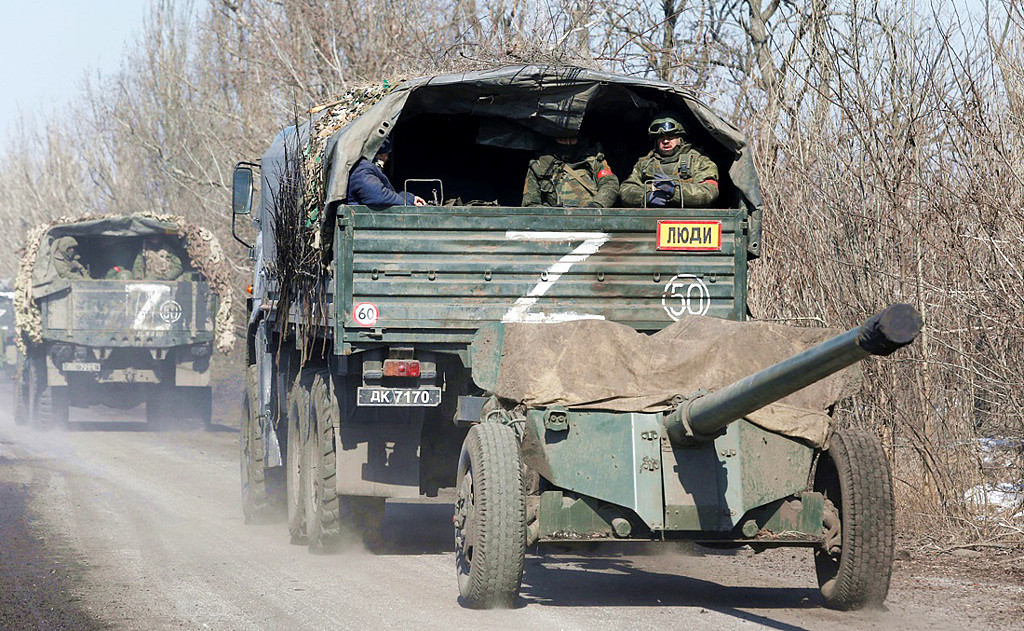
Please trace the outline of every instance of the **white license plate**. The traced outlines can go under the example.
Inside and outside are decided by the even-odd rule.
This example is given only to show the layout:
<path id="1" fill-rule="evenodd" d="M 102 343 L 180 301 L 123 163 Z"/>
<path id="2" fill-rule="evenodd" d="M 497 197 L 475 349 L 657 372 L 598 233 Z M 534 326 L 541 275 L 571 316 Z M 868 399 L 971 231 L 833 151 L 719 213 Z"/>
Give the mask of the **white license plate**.
<path id="1" fill-rule="evenodd" d="M 64 362 L 61 367 L 64 372 L 98 372 L 102 369 L 100 363 L 96 362 Z"/>
<path id="2" fill-rule="evenodd" d="M 408 407 L 435 407 L 440 404 L 441 396 L 441 389 L 437 387 L 418 389 L 384 388 L 373 387 L 360 387 L 357 391 L 357 406 L 385 406 Z"/>

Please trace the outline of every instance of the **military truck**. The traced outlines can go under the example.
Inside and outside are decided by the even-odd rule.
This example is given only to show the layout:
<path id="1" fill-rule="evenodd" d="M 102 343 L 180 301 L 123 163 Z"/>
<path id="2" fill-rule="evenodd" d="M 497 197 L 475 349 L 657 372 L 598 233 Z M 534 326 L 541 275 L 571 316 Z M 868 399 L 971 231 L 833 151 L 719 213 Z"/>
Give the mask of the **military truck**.
<path id="1" fill-rule="evenodd" d="M 828 375 L 872 353 L 886 353 L 911 341 L 922 323 L 911 307 L 893 306 L 845 335 L 747 321 L 747 270 L 761 246 L 761 196 L 749 149 L 739 131 L 677 85 L 575 68 L 524 66 L 411 80 L 391 89 L 353 93 L 315 112 L 310 122 L 280 132 L 260 161 L 235 167 L 233 218 L 252 214 L 256 240 L 250 245 L 255 274 L 248 309 L 248 388 L 243 403 L 240 441 L 242 508 L 248 522 L 269 519 L 285 504 L 292 541 L 327 550 L 352 531 L 378 544 L 386 499 L 436 494 L 455 486 L 454 533 L 460 596 L 466 607 L 510 607 L 519 592 L 526 547 L 543 542 L 688 540 L 715 546 L 813 547 L 825 605 L 845 610 L 886 597 L 893 554 L 893 498 L 886 458 L 875 436 L 835 429 L 825 410 L 851 391 L 849 371 Z M 578 133 L 602 144 L 609 167 L 623 177 L 650 148 L 648 124 L 665 110 L 677 113 L 691 142 L 719 166 L 719 198 L 711 208 L 520 207 L 528 160 L 554 138 Z M 373 159 L 385 137 L 392 140 L 389 180 L 431 202 L 427 205 L 373 208 L 346 203 L 348 176 L 359 159 Z M 252 213 L 256 167 L 261 181 L 258 205 Z"/>
<path id="2" fill-rule="evenodd" d="M 16 286 L 17 341 L 21 349 L 16 380 L 15 421 L 43 430 L 68 425 L 70 408 L 100 404 L 125 409 L 145 403 L 147 421 L 155 427 L 186 419 L 209 424 L 211 419 L 210 361 L 214 348 L 218 297 L 190 255 L 185 221 L 138 214 L 49 223 L 30 235 Z"/>
<path id="3" fill-rule="evenodd" d="M 15 323 L 13 305 L 13 291 L 0 291 L 0 363 L 2 363 L 4 374 L 9 378 L 14 378 L 17 364 L 17 349 L 15 341 Z"/>

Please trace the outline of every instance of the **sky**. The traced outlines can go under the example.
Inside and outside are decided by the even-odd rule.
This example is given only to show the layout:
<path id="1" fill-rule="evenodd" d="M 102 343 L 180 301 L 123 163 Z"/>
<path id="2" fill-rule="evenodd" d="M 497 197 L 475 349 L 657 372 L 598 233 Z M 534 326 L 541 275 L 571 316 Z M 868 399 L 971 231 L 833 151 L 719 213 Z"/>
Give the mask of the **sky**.
<path id="1" fill-rule="evenodd" d="M 76 96 L 86 73 L 98 70 L 108 75 L 118 71 L 124 51 L 142 30 L 144 16 L 151 0 L 0 0 L 0 126 L 0 146 L 13 135 L 19 113 L 45 112 L 64 105 Z"/>

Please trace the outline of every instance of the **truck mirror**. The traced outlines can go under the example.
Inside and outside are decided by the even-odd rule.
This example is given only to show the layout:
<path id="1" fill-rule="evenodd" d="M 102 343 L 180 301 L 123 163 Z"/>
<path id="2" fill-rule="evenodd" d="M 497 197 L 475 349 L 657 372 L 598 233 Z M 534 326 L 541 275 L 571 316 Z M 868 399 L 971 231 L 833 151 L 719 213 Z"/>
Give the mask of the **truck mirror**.
<path id="1" fill-rule="evenodd" d="M 232 205 L 233 215 L 248 215 L 251 211 L 253 188 L 253 174 L 252 170 L 249 166 L 241 165 L 237 165 L 233 173 Z"/>

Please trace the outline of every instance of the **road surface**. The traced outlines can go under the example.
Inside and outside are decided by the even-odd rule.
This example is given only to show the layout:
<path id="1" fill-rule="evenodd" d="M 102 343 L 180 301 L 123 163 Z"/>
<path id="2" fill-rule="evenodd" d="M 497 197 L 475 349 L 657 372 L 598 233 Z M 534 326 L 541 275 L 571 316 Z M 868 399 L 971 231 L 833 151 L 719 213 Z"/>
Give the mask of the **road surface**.
<path id="1" fill-rule="evenodd" d="M 289 543 L 285 525 L 245 526 L 238 497 L 237 430 L 225 413 L 213 430 L 147 432 L 141 409 L 126 412 L 94 408 L 69 432 L 37 433 L 11 422 L 9 386 L 0 396 L 0 510 L 0 629 L 394 629 L 649 630 L 661 628 L 716 629 L 915 629 L 1014 628 L 1021 620 L 1024 587 L 994 579 L 945 574 L 913 562 L 898 562 L 886 611 L 842 613 L 821 608 L 809 552 L 785 550 L 723 554 L 676 546 L 626 546 L 586 553 L 558 550 L 528 556 L 521 599 L 512 611 L 471 611 L 458 604 L 449 504 L 433 501 L 388 504 L 384 550 L 375 554 L 356 548 L 333 556 L 318 556 Z"/>

